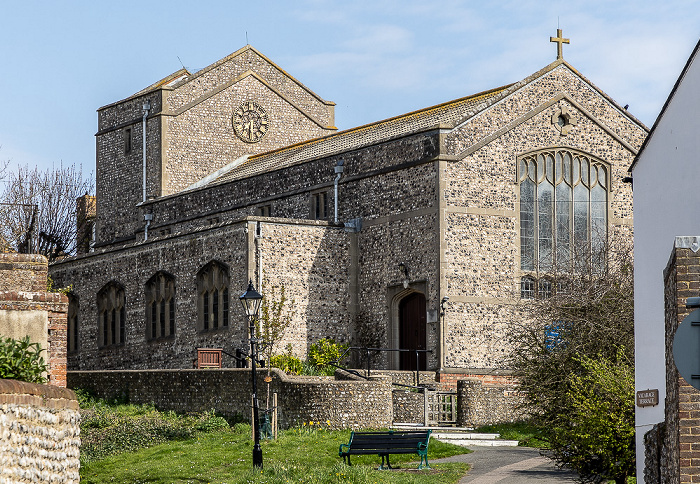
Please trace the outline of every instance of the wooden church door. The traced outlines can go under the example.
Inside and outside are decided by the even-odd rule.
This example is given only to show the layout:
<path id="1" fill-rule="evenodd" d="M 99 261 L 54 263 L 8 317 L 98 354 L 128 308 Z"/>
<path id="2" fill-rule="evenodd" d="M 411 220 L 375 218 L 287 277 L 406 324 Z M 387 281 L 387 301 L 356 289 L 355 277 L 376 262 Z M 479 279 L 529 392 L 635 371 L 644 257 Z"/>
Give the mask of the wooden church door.
<path id="1" fill-rule="evenodd" d="M 412 293 L 400 301 L 399 306 L 399 345 L 401 349 L 426 349 L 426 303 L 425 296 L 420 293 Z M 400 352 L 399 361 L 399 370 L 416 371 L 416 358 L 414 350 L 409 352 Z M 420 362 L 418 369 L 422 371 L 426 369 L 427 353 L 419 353 Z"/>

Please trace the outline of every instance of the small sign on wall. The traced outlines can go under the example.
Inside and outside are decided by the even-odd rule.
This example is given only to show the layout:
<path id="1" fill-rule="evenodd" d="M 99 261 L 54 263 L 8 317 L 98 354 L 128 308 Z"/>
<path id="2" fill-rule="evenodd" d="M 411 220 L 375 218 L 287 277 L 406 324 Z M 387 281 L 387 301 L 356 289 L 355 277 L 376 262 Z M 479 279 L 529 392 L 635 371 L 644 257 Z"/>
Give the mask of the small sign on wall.
<path id="1" fill-rule="evenodd" d="M 653 406 L 658 405 L 659 401 L 659 393 L 658 389 L 650 389 L 652 390 L 637 391 L 636 396 L 636 402 L 637 406 L 642 407 Z"/>

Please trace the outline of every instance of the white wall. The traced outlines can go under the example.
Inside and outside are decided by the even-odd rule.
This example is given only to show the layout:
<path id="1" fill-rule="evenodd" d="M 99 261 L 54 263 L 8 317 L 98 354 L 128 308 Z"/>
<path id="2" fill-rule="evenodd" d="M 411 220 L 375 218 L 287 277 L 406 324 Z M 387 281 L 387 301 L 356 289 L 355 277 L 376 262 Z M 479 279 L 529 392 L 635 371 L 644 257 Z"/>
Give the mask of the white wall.
<path id="1" fill-rule="evenodd" d="M 643 483 L 644 454 L 643 435 L 656 423 L 663 421 L 665 389 L 664 324 L 664 300 L 663 273 L 670 256 L 675 236 L 700 234 L 700 64 L 696 56 L 694 64 L 690 67 L 653 132 L 633 171 L 634 185 L 635 319 L 636 390 L 659 389 L 659 406 L 636 409 L 637 469 L 637 483 Z"/>

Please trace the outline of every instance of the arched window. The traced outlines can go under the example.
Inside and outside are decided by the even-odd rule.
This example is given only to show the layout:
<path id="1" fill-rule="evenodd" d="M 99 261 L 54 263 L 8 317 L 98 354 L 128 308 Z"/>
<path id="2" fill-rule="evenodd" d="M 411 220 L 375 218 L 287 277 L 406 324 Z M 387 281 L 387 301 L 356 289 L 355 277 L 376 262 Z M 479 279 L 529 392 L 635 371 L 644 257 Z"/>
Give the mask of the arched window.
<path id="1" fill-rule="evenodd" d="M 198 274 L 197 278 L 198 296 L 198 330 L 203 331 L 216 330 L 216 329 L 228 327 L 229 323 L 229 280 L 228 269 L 225 265 L 215 261 L 211 261 Z"/>
<path id="2" fill-rule="evenodd" d="M 537 283 L 536 279 L 530 276 L 523 276 L 521 279 L 521 299 L 535 299 L 537 292 Z"/>
<path id="3" fill-rule="evenodd" d="M 73 294 L 69 292 L 68 297 L 69 301 L 67 319 L 67 352 L 74 352 L 78 350 L 79 346 L 78 342 L 79 338 L 79 299 Z"/>
<path id="4" fill-rule="evenodd" d="M 542 272 L 567 272 L 573 270 L 584 270 L 590 267 L 598 267 L 604 262 L 603 253 L 607 236 L 607 203 L 609 183 L 609 168 L 602 162 L 574 150 L 561 150 L 542 151 L 522 156 L 519 161 L 521 257 L 521 269 L 525 271 Z"/>
<path id="5" fill-rule="evenodd" d="M 147 325 L 146 329 L 147 339 L 153 339 L 166 337 L 175 334 L 175 277 L 165 272 L 158 272 L 148 281 L 145 287 L 146 315 L 146 319 Z"/>
<path id="6" fill-rule="evenodd" d="M 123 287 L 119 284 L 115 282 L 110 282 L 103 287 L 97 294 L 98 322 L 98 340 L 99 346 L 106 346 L 119 345 L 125 343 L 125 324 L 126 320 L 125 307 L 125 295 Z"/>

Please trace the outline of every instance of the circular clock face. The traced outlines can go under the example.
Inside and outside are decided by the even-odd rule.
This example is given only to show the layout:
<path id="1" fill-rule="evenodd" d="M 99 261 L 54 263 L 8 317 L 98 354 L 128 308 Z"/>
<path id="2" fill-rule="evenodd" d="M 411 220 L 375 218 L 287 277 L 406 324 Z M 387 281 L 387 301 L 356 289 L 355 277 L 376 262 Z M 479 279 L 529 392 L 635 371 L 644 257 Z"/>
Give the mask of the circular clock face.
<path id="1" fill-rule="evenodd" d="M 253 101 L 245 101 L 239 105 L 232 117 L 234 131 L 239 138 L 245 142 L 250 143 L 255 143 L 261 140 L 267 132 L 269 125 L 268 115 L 260 105 Z"/>

